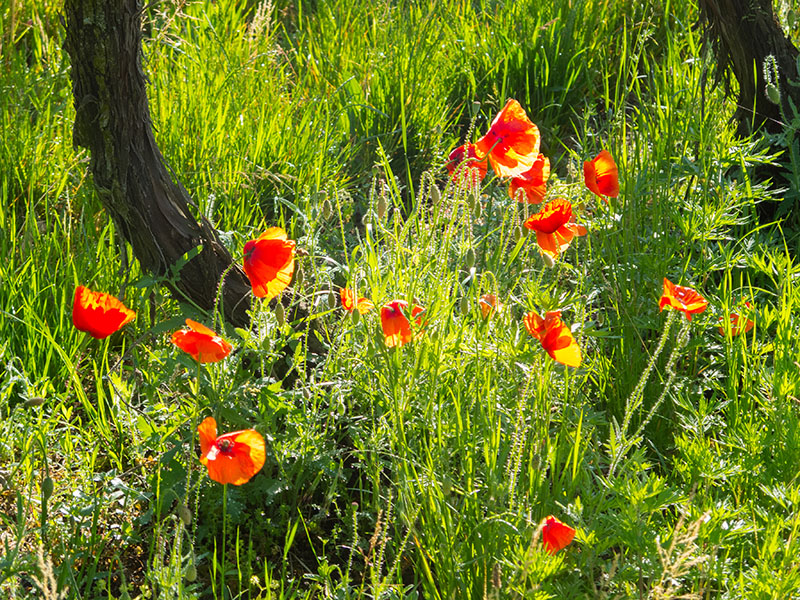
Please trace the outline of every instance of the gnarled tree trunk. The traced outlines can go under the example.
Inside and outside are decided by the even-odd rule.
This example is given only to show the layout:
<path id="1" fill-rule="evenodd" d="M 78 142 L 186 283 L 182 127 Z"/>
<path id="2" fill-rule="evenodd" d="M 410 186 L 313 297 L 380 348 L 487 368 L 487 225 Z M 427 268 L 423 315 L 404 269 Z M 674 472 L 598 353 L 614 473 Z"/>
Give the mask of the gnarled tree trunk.
<path id="1" fill-rule="evenodd" d="M 241 266 L 232 264 L 232 259 L 215 230 L 206 219 L 197 220 L 190 211 L 191 200 L 182 185 L 170 175 L 154 138 L 141 59 L 141 2 L 137 0 L 65 0 L 66 34 L 64 46 L 70 57 L 76 114 L 73 132 L 75 146 L 85 147 L 91 151 L 91 172 L 102 203 L 145 270 L 158 276 L 167 275 L 185 254 L 202 244 L 202 251 L 183 266 L 173 287 L 173 293 L 180 299 L 192 301 L 207 311 L 213 307 L 219 285 L 223 285 L 222 306 L 224 317 L 229 323 L 242 326 L 249 322 L 250 286 Z"/>
<path id="2" fill-rule="evenodd" d="M 792 114 L 788 101 L 791 96 L 796 106 L 800 107 L 800 89 L 787 84 L 787 78 L 796 79 L 798 50 L 786 36 L 778 23 L 771 0 L 699 0 L 701 20 L 716 50 L 718 62 L 718 75 L 723 75 L 726 69 L 730 66 L 739 85 L 739 94 L 734 119 L 738 121 L 738 130 L 741 135 L 760 128 L 773 133 L 782 131 L 783 121 L 779 106 L 768 99 L 766 94 L 767 80 L 764 73 L 764 65 L 768 56 L 773 56 L 780 80 L 774 82 L 780 89 L 782 106 L 785 114 L 791 118 Z"/>

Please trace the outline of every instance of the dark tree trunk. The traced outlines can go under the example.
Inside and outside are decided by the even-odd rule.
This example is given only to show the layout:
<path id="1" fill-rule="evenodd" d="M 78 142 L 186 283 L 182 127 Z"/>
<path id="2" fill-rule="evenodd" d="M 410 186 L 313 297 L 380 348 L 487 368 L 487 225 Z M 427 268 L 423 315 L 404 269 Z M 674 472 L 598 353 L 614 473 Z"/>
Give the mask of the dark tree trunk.
<path id="1" fill-rule="evenodd" d="M 771 0 L 699 0 L 701 20 L 716 50 L 720 77 L 730 66 L 739 85 L 738 107 L 734 115 L 740 135 L 761 128 L 773 133 L 781 132 L 783 120 L 779 106 L 768 99 L 766 93 L 767 81 L 764 74 L 764 65 L 768 56 L 773 56 L 777 67 L 779 80 L 775 82 L 781 93 L 781 103 L 785 114 L 791 118 L 792 114 L 788 101 L 789 96 L 800 109 L 800 89 L 787 85 L 787 78 L 796 79 L 798 50 L 786 36 L 778 23 Z"/>
<path id="2" fill-rule="evenodd" d="M 73 132 L 75 146 L 85 147 L 91 151 L 91 171 L 100 200 L 145 270 L 159 276 L 167 275 L 186 253 L 202 244 L 202 251 L 182 267 L 172 291 L 179 299 L 192 301 L 207 311 L 213 308 L 219 285 L 223 285 L 222 308 L 225 319 L 231 324 L 243 326 L 249 322 L 250 286 L 242 268 L 234 262 L 214 229 L 204 217 L 198 222 L 190 210 L 191 200 L 182 185 L 170 176 L 154 138 L 141 59 L 141 0 L 65 0 L 66 32 L 64 47 L 70 58 L 76 116 Z"/>

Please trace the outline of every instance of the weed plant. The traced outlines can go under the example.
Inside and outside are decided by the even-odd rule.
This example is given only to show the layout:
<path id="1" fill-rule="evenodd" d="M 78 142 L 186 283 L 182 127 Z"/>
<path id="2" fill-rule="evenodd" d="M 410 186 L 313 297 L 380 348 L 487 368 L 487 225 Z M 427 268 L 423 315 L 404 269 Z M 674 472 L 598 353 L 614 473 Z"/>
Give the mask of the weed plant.
<path id="1" fill-rule="evenodd" d="M 734 108 L 711 81 L 692 3 L 620 0 L 472 1 L 169 2 L 145 6 L 144 64 L 156 138 L 171 168 L 236 255 L 267 226 L 282 226 L 304 251 L 282 316 L 265 302 L 254 302 L 251 328 L 223 331 L 236 350 L 225 361 L 202 367 L 168 342 L 187 316 L 212 325 L 212 317 L 179 305 L 136 262 L 99 206 L 88 170 L 88 155 L 71 147 L 74 110 L 56 3 L 13 0 L 3 7 L 0 82 L 0 495 L 0 596 L 59 598 L 800 598 L 800 367 L 797 350 L 800 267 L 793 251 L 794 232 L 757 221 L 756 204 L 781 199 L 748 176 L 755 165 L 775 161 L 756 139 L 736 139 L 728 119 Z M 553 162 L 548 197 L 569 197 L 587 231 L 550 268 L 519 224 L 538 208 L 513 201 L 502 182 L 489 177 L 479 189 L 456 185 L 442 168 L 452 147 L 479 138 L 507 98 L 517 98 L 542 132 L 543 151 Z M 197 422 L 210 413 L 229 431 L 253 427 L 267 439 L 267 464 L 249 483 L 226 488 L 211 481 L 197 459 Z M 72 295 L 77 283 L 114 293 L 139 314 L 135 322 L 103 341 L 91 340 L 71 325 Z M 343 312 L 337 294 L 346 285 L 380 305 L 397 298 L 426 308 L 413 343 L 386 349 L 377 310 L 357 317 Z M 584 355 L 574 370 L 552 361 L 521 323 L 524 313 L 561 310 Z M 581 163 L 608 148 L 620 167 L 621 195 L 606 206 L 583 187 Z M 709 310 L 691 319 L 657 308 L 663 277 L 695 288 L 709 300 Z M 553 556 L 543 551 L 541 523 L 550 514 L 578 530 L 573 544 Z M 755 328 L 734 336 L 727 317 L 750 301 Z M 490 319 L 483 318 L 478 299 L 491 292 L 504 304 Z M 311 309 L 311 329 L 290 320 L 300 302 Z"/>

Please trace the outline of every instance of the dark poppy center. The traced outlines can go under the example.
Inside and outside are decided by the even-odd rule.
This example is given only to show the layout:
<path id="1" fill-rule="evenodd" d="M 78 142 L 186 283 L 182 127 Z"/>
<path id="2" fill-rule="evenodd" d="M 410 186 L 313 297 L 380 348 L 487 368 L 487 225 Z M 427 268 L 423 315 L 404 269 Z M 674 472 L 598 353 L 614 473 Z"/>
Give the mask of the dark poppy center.
<path id="1" fill-rule="evenodd" d="M 218 444 L 221 453 L 228 455 L 233 453 L 234 442 L 230 440 L 225 439 L 219 441 Z"/>

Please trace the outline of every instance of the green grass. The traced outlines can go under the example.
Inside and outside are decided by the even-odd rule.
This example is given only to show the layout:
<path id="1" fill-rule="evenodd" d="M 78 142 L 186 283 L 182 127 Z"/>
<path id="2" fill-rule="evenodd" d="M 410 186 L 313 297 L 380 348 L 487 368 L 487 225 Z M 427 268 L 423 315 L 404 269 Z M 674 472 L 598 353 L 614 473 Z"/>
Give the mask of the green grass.
<path id="1" fill-rule="evenodd" d="M 727 121 L 734 107 L 711 82 L 690 3 L 633 2 L 629 0 L 309 2 L 267 4 L 205 1 L 148 6 L 144 61 L 156 138 L 170 166 L 234 253 L 267 226 L 282 225 L 308 255 L 298 260 L 304 281 L 285 293 L 291 305 L 306 303 L 316 321 L 314 332 L 279 321 L 271 307 L 256 302 L 252 328 L 224 332 L 237 350 L 221 363 L 200 368 L 168 341 L 187 316 L 212 323 L 172 300 L 121 245 L 93 190 L 86 153 L 71 148 L 72 103 L 68 61 L 60 48 L 59 7 L 43 1 L 4 7 L 0 75 L 0 366 L 0 596 L 88 598 L 781 598 L 800 598 L 800 463 L 799 266 L 795 257 L 796 235 L 787 224 L 758 225 L 756 204 L 781 199 L 752 177 L 754 166 L 773 160 L 759 140 L 738 140 Z M 536 208 L 513 203 L 502 183 L 488 177 L 478 196 L 451 184 L 442 165 L 453 146 L 480 137 L 508 97 L 517 98 L 542 131 L 542 148 L 554 165 L 548 193 L 572 199 L 579 222 L 588 229 L 550 269 L 518 224 Z M 267 439 L 267 464 L 251 482 L 222 492 L 197 461 L 197 422 L 212 413 L 225 431 L 254 427 Z M 397 297 L 426 308 L 419 338 L 397 351 L 384 348 L 377 310 L 353 320 L 328 294 L 347 284 L 380 305 Z M 138 313 L 137 320 L 105 341 L 90 340 L 70 323 L 72 295 L 77 283 L 117 295 Z M 524 313 L 560 309 L 585 357 L 577 370 L 554 363 L 521 324 Z M 606 207 L 583 187 L 581 164 L 606 147 L 621 169 L 621 196 Z M 690 322 L 658 307 L 663 277 L 699 290 L 710 307 Z M 539 522 L 550 513 L 578 529 L 574 543 L 553 557 L 542 552 Z M 719 335 L 717 321 L 746 301 L 755 307 L 755 328 L 745 336 Z M 505 306 L 494 318 L 481 318 L 478 300 L 494 292 Z"/>

